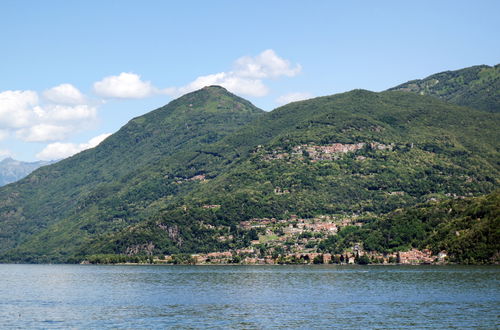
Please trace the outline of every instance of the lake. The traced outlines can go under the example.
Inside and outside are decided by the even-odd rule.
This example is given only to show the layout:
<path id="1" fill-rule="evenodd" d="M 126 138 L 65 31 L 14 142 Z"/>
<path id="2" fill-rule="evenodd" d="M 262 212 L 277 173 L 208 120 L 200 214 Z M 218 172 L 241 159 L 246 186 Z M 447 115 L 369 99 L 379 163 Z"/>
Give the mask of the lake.
<path id="1" fill-rule="evenodd" d="M 264 328 L 468 328 L 500 328 L 500 267 L 496 266 L 303 266 L 105 266 L 83 265 L 0 265 L 0 328 L 219 328 L 257 329 Z"/>

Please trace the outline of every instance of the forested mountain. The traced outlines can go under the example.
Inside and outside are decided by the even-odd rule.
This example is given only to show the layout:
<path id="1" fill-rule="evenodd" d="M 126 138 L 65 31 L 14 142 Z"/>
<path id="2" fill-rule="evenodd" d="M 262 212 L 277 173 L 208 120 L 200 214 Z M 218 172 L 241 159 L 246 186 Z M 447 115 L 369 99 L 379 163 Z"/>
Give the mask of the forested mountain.
<path id="1" fill-rule="evenodd" d="M 380 215 L 398 208 L 406 208 L 430 200 L 479 195 L 493 191 L 498 185 L 498 132 L 495 128 L 499 123 L 499 116 L 442 102 L 434 98 L 399 92 L 376 93 L 357 90 L 352 92 L 290 104 L 258 118 L 254 122 L 210 147 L 211 152 L 224 159 L 238 159 L 218 175 L 190 192 L 178 202 L 170 204 L 150 219 L 116 233 L 105 235 L 92 242 L 85 254 L 92 252 L 125 254 L 132 246 L 139 250 L 151 248 L 156 253 L 203 252 L 241 248 L 248 244 L 248 233 L 231 228 L 232 240 L 220 242 L 215 238 L 224 235 L 224 229 L 255 218 L 312 218 L 324 215 L 352 215 L 374 220 Z M 206 160 L 194 159 L 188 164 L 202 172 L 206 167 Z"/>
<path id="2" fill-rule="evenodd" d="M 424 95 L 431 95 L 456 104 L 467 106 L 491 112 L 500 112 L 500 63 L 492 67 L 485 65 L 480 65 L 453 71 L 447 71 L 435 74 L 420 80 L 413 80 L 390 89 L 391 90 L 396 90 L 412 92 Z"/>
<path id="3" fill-rule="evenodd" d="M 184 96 L 155 111 L 135 119 L 95 148 L 36 171 L 23 180 L 0 189 L 0 260 L 31 262 L 59 262 L 80 261 L 92 254 L 155 255 L 218 251 L 247 247 L 257 233 L 242 227 L 243 222 L 258 218 L 290 219 L 295 217 L 310 218 L 326 216 L 360 218 L 368 225 L 397 209 L 410 209 L 427 201 L 478 196 L 493 192 L 498 186 L 500 167 L 498 162 L 500 114 L 482 111 L 449 103 L 434 97 L 399 91 L 377 93 L 359 90 L 292 103 L 266 113 L 220 87 L 211 86 Z"/>
<path id="4" fill-rule="evenodd" d="M 83 152 L 50 166 L 39 169 L 23 180 L 0 189 L 0 251 L 4 252 L 22 242 L 31 240 L 34 234 L 57 229 L 71 232 L 70 236 L 58 237 L 56 232 L 50 238 L 65 240 L 53 248 L 58 251 L 73 248 L 89 236 L 123 227 L 143 218 L 140 214 L 153 201 L 169 194 L 175 195 L 177 191 L 190 188 L 165 184 L 171 174 L 162 172 L 161 164 L 174 164 L 199 153 L 199 147 L 217 141 L 264 112 L 248 102 L 219 87 L 209 87 L 184 96 L 171 102 L 166 106 L 134 119 L 95 148 Z M 72 226 L 60 226 L 61 221 L 68 221 Z M 89 225 L 76 225 L 83 221 Z M 186 168 L 186 174 L 191 170 Z"/>
<path id="5" fill-rule="evenodd" d="M 23 178 L 38 168 L 53 163 L 53 162 L 42 161 L 32 162 L 24 162 L 12 159 L 13 158 L 6 158 L 0 162 L 0 187 L 5 185 L 16 181 Z"/>

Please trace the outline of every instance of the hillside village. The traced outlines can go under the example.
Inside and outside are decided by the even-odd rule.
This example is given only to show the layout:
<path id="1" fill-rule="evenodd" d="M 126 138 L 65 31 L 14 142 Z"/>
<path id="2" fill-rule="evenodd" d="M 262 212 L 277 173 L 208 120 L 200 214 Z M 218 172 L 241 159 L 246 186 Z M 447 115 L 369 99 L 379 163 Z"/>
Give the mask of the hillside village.
<path id="1" fill-rule="evenodd" d="M 357 151 L 362 149 L 379 150 L 385 150 L 392 151 L 395 147 L 394 143 L 388 145 L 376 142 L 371 142 L 367 143 L 361 142 L 351 144 L 335 143 L 323 145 L 305 144 L 294 146 L 290 152 L 285 152 L 279 149 L 270 151 L 264 155 L 263 160 L 269 161 L 281 159 L 297 158 L 302 159 L 307 156 L 312 162 L 314 162 L 325 160 L 332 160 L 339 159 L 343 153 L 344 154 Z"/>
<path id="2" fill-rule="evenodd" d="M 261 264 L 381 264 L 441 264 L 446 262 L 447 256 L 445 250 L 434 256 L 430 250 L 425 249 L 421 251 L 416 249 L 408 251 L 400 251 L 386 254 L 372 251 L 365 251 L 361 242 L 355 244 L 349 249 L 339 254 L 325 253 L 321 252 L 320 243 L 327 238 L 337 234 L 340 229 L 347 226 L 363 226 L 363 222 L 358 219 L 358 214 L 344 217 L 324 215 L 316 218 L 304 219 L 293 216 L 288 219 L 263 218 L 240 222 L 240 227 L 245 230 L 254 232 L 255 236 L 249 247 L 227 251 L 220 251 L 203 254 L 179 255 L 166 255 L 161 258 L 154 258 L 153 263 L 164 264 L 244 264 L 250 265 Z M 234 238 L 230 235 L 218 237 L 219 241 L 228 241 Z"/>
<path id="3" fill-rule="evenodd" d="M 443 251 L 434 256 L 431 251 L 426 249 L 422 251 L 415 249 L 390 253 L 382 253 L 364 250 L 362 242 L 358 242 L 342 253 L 334 254 L 321 252 L 320 243 L 329 237 L 336 235 L 340 229 L 349 226 L 356 226 L 361 227 L 364 223 L 357 214 L 346 216 L 339 216 L 325 215 L 314 218 L 304 219 L 292 215 L 290 219 L 258 218 L 238 223 L 241 229 L 254 232 L 255 236 L 250 245 L 246 248 L 200 254 L 185 255 L 181 258 L 175 255 L 169 255 L 153 260 L 157 263 L 222 264 L 360 264 L 433 264 L 446 262 L 447 253 Z M 281 159 L 308 157 L 311 161 L 334 160 L 341 154 L 353 152 L 365 148 L 391 151 L 395 148 L 394 144 L 387 145 L 375 142 L 365 143 L 348 144 L 336 143 L 321 146 L 304 144 L 293 147 L 291 151 L 275 150 L 265 153 L 263 159 L 269 161 Z M 286 188 L 276 187 L 273 192 L 278 195 L 290 193 Z M 231 234 L 217 238 L 223 242 L 235 239 Z M 202 205 L 206 209 L 220 208 L 220 205 Z M 195 177 L 187 180 L 204 180 L 206 177 Z M 403 192 L 391 192 L 390 194 L 403 194 Z"/>

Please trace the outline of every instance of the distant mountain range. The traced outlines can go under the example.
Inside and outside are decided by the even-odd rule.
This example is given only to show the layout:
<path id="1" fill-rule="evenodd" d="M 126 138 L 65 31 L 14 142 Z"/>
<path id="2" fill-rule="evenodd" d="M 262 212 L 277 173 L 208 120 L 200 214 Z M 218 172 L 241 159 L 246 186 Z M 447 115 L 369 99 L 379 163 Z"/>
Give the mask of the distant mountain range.
<path id="1" fill-rule="evenodd" d="M 5 185 L 19 180 L 25 177 L 32 172 L 40 167 L 52 164 L 55 161 L 48 161 L 26 162 L 19 161 L 11 158 L 6 158 L 0 162 L 0 187 Z"/>
<path id="2" fill-rule="evenodd" d="M 498 90 L 491 92 L 498 80 L 498 66 L 484 78 L 483 66 L 445 74 L 459 76 L 470 69 L 483 79 L 463 80 L 463 87 L 452 89 L 456 96 L 447 98 L 423 90 L 405 85 L 381 93 L 359 90 L 297 102 L 266 112 L 221 87 L 210 86 L 183 96 L 156 110 L 132 120 L 98 146 L 52 165 L 43 167 L 16 183 L 0 188 L 0 260 L 11 262 L 79 262 L 96 255 L 135 256 L 155 256 L 249 249 L 260 255 L 290 253 L 296 249 L 320 252 L 352 251 L 355 246 L 368 251 L 391 252 L 413 248 L 450 249 L 450 260 L 468 263 L 497 262 L 500 239 L 498 209 L 500 118 L 495 102 Z M 248 228 L 251 222 L 274 223 L 268 219 L 288 220 L 293 229 L 294 219 L 308 219 L 313 224 L 330 218 L 339 228 L 338 235 L 313 234 L 289 236 L 281 226 Z M 471 201 L 457 207 L 457 214 L 452 207 L 448 218 L 429 216 L 431 223 L 416 222 L 416 215 L 441 212 L 455 199 Z M 456 234 L 469 231 L 468 246 L 458 252 Z M 481 214 L 488 214 L 486 222 L 475 222 Z M 478 109 L 456 104 L 487 105 Z M 434 202 L 443 204 L 437 208 L 426 204 Z M 478 92 L 468 93 L 465 85 Z"/>

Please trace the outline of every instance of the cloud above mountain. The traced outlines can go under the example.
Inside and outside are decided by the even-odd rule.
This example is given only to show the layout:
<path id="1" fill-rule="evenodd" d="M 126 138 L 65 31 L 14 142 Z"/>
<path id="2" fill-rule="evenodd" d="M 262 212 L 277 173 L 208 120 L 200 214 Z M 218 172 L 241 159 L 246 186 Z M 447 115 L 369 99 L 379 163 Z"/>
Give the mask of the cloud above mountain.
<path id="1" fill-rule="evenodd" d="M 71 104 L 69 105 L 83 104 L 86 102 L 85 97 L 75 86 L 65 83 L 67 84 L 62 84 L 49 89 L 43 92 L 43 96 L 49 101 L 53 103 L 60 104 Z"/>
<path id="2" fill-rule="evenodd" d="M 64 143 L 58 142 L 49 144 L 40 152 L 35 156 L 41 160 L 54 160 L 66 158 L 87 149 L 94 148 L 112 134 L 106 133 L 97 136 L 91 139 L 87 142 L 78 144 L 74 143 Z"/>
<path id="3" fill-rule="evenodd" d="M 43 93 L 44 99 L 44 103 L 36 91 L 5 91 L 0 93 L 0 129 L 4 135 L 14 132 L 17 138 L 27 142 L 42 142 L 59 140 L 67 138 L 70 135 L 84 129 L 97 119 L 97 107 L 87 104 L 78 104 L 86 101 L 82 93 L 72 85 L 67 84 L 63 84 L 48 90 Z"/>
<path id="4" fill-rule="evenodd" d="M 301 64 L 291 65 L 291 62 L 278 56 L 271 48 L 262 52 L 258 55 L 254 57 L 248 56 L 243 56 L 236 60 L 234 64 L 235 68 L 233 72 L 236 75 L 243 78 L 259 79 L 272 78 L 277 78 L 283 76 L 292 77 L 300 73 L 302 69 Z"/>
<path id="5" fill-rule="evenodd" d="M 38 105 L 38 94 L 33 91 L 12 91 L 8 90 L 0 93 L 0 129 L 14 129 L 29 126 L 33 119 L 36 115 L 34 110 L 34 106 Z"/>
<path id="6" fill-rule="evenodd" d="M 93 84 L 93 90 L 96 95 L 105 99 L 136 99 L 150 97 L 155 95 L 166 94 L 176 97 L 202 88 L 211 85 L 219 85 L 234 93 L 248 96 L 259 97 L 265 96 L 269 93 L 269 89 L 263 80 L 270 79 L 277 79 L 283 77 L 293 77 L 300 73 L 302 69 L 300 64 L 293 65 L 290 61 L 278 56 L 274 50 L 268 49 L 255 56 L 244 56 L 239 58 L 234 61 L 232 70 L 200 76 L 184 86 L 176 87 L 160 88 L 155 86 L 149 81 L 143 80 L 140 75 L 129 72 L 123 72 L 117 75 L 108 76 Z"/>
<path id="7" fill-rule="evenodd" d="M 289 61 L 277 55 L 274 50 L 268 49 L 255 56 L 244 56 L 237 59 L 233 64 L 233 70 L 200 76 L 185 86 L 168 88 L 164 90 L 167 93 L 176 96 L 184 94 L 204 87 L 210 85 L 219 85 L 234 93 L 248 96 L 259 97 L 265 96 L 269 93 L 269 89 L 264 82 L 265 79 L 276 79 L 282 77 L 292 77 L 300 73 L 303 68 L 298 64 L 292 65 Z"/>
<path id="8" fill-rule="evenodd" d="M 148 81 L 143 81 L 139 75 L 132 73 L 123 72 L 118 75 L 105 77 L 101 80 L 94 83 L 93 86 L 94 92 L 99 96 L 105 98 L 128 98 L 135 99 L 148 97 L 161 92 Z"/>

